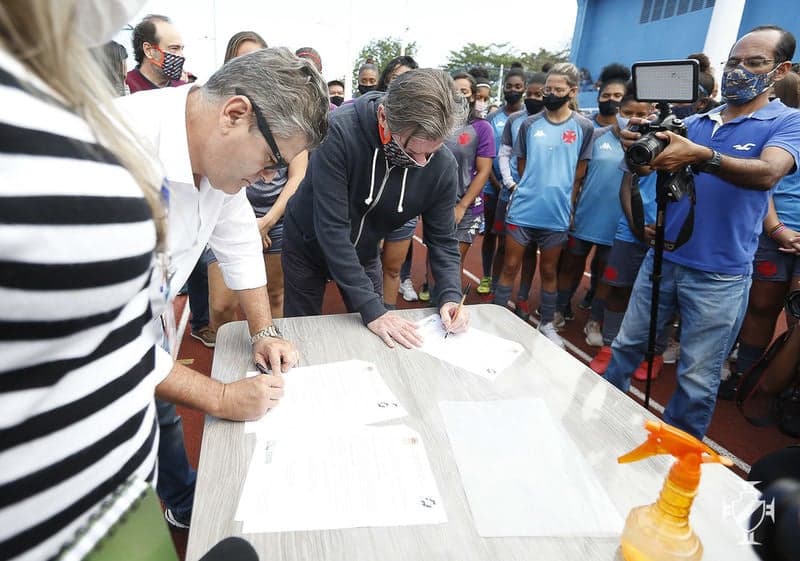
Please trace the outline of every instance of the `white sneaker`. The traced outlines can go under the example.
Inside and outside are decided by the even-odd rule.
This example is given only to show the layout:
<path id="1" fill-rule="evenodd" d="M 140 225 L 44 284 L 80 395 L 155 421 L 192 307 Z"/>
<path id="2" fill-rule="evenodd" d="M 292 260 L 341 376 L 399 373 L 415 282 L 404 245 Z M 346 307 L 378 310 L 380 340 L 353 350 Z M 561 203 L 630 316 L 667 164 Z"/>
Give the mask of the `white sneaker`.
<path id="1" fill-rule="evenodd" d="M 678 361 L 680 354 L 680 343 L 676 341 L 671 339 L 667 348 L 662 355 L 664 364 L 674 364 Z"/>
<path id="2" fill-rule="evenodd" d="M 554 343 L 561 348 L 565 347 L 563 340 L 557 332 L 556 328 L 552 322 L 548 323 L 539 325 L 539 332 L 544 335 Z"/>
<path id="3" fill-rule="evenodd" d="M 603 347 L 603 340 L 601 327 L 598 321 L 594 320 L 589 320 L 584 327 L 585 339 L 587 344 L 594 347 Z"/>
<path id="4" fill-rule="evenodd" d="M 402 295 L 403 299 L 407 301 L 418 301 L 418 295 L 414 288 L 413 284 L 410 278 L 401 282 L 398 289 L 398 293 Z"/>
<path id="5" fill-rule="evenodd" d="M 566 322 L 562 312 L 556 311 L 554 315 L 552 324 L 556 330 L 560 330 L 564 328 L 566 324 Z"/>

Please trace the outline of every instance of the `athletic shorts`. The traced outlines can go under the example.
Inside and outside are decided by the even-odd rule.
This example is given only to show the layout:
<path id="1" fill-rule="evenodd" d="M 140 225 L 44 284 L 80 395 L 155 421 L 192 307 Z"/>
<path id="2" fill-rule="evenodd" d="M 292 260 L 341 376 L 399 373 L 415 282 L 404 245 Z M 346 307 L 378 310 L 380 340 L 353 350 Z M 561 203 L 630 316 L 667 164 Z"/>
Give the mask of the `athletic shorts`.
<path id="1" fill-rule="evenodd" d="M 629 242 L 615 239 L 608 256 L 605 269 L 603 275 L 603 282 L 611 286 L 623 288 L 632 287 L 638 274 L 640 267 L 649 248 L 642 244 L 635 242 Z"/>
<path id="2" fill-rule="evenodd" d="M 519 244 L 526 247 L 532 244 L 537 245 L 540 250 L 547 250 L 557 246 L 563 247 L 566 241 L 568 236 L 567 232 L 558 232 L 535 228 L 514 225 L 506 223 L 506 234 Z"/>
<path id="3" fill-rule="evenodd" d="M 570 253 L 571 254 L 578 257 L 583 257 L 587 256 L 593 247 L 596 247 L 596 255 L 602 262 L 606 262 L 609 254 L 611 250 L 611 246 L 599 244 L 580 239 L 570 235 L 567 241 L 567 248 Z"/>
<path id="4" fill-rule="evenodd" d="M 496 235 L 505 235 L 506 231 L 506 220 L 508 205 L 508 200 L 502 200 L 497 203 L 492 230 Z"/>
<path id="5" fill-rule="evenodd" d="M 475 238 L 479 232 L 480 228 L 483 223 L 483 214 L 472 214 L 473 209 L 469 208 L 464 215 L 461 221 L 456 226 L 456 237 L 459 242 L 463 243 L 472 244 Z"/>
<path id="6" fill-rule="evenodd" d="M 800 277 L 800 256 L 779 251 L 777 243 L 766 234 L 762 233 L 759 238 L 759 243 L 754 256 L 753 269 L 753 280 L 779 282 L 787 282 L 796 277 Z"/>
<path id="7" fill-rule="evenodd" d="M 385 237 L 385 241 L 402 241 L 411 239 L 413 237 L 419 217 L 414 217 L 404 224 L 390 233 Z"/>

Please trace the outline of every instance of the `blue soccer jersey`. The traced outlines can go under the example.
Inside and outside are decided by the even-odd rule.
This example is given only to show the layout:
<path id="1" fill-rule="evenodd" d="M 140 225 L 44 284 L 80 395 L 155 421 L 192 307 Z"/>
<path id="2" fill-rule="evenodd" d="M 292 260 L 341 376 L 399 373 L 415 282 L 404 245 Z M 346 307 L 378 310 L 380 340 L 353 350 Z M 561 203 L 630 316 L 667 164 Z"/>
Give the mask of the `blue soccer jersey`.
<path id="1" fill-rule="evenodd" d="M 494 134 L 495 148 L 495 155 L 499 152 L 503 131 L 510 115 L 505 112 L 506 107 L 504 105 L 496 111 L 488 116 L 486 120 L 491 126 Z M 494 196 L 498 196 L 497 189 L 488 180 L 483 191 Z M 499 166 L 498 159 L 494 158 L 492 170 L 496 178 L 500 180 L 501 176 Z"/>
<path id="2" fill-rule="evenodd" d="M 654 172 L 647 175 L 639 177 L 639 190 L 642 201 L 644 213 L 644 224 L 655 224 L 657 208 L 656 199 L 656 187 L 657 173 Z M 618 222 L 616 232 L 615 239 L 633 243 L 642 243 L 642 241 L 635 237 L 630 228 L 627 218 L 623 213 Z"/>
<path id="3" fill-rule="evenodd" d="M 773 201 L 779 218 L 787 227 L 796 231 L 800 231 L 800 170 L 784 177 L 774 189 L 773 194 Z"/>
<path id="4" fill-rule="evenodd" d="M 564 122 L 557 124 L 549 122 L 544 111 L 527 118 L 521 125 L 513 151 L 514 155 L 525 160 L 524 172 L 509 203 L 507 222 L 514 225 L 536 228 L 551 231 L 567 231 L 570 223 L 571 205 L 571 196 L 577 165 L 580 160 L 590 159 L 592 154 L 592 139 L 594 128 L 588 119 L 575 112 Z"/>
<path id="5" fill-rule="evenodd" d="M 622 210 L 619 201 L 620 184 L 624 173 L 620 166 L 625 154 L 613 126 L 596 129 L 593 134 L 592 158 L 588 165 L 587 172 L 581 191 L 575 214 L 575 224 L 574 237 L 585 241 L 608 246 L 612 244 Z"/>

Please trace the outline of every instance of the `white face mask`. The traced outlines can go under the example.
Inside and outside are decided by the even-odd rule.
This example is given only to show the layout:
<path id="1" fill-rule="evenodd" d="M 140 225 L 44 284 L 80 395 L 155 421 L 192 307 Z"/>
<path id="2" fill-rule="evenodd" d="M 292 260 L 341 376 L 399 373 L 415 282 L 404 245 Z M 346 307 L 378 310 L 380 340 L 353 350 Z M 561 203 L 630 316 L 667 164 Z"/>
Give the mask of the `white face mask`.
<path id="1" fill-rule="evenodd" d="M 147 0 L 77 0 L 75 7 L 76 11 L 75 26 L 75 31 L 85 45 L 90 48 L 102 46 L 111 40 L 142 7 Z"/>

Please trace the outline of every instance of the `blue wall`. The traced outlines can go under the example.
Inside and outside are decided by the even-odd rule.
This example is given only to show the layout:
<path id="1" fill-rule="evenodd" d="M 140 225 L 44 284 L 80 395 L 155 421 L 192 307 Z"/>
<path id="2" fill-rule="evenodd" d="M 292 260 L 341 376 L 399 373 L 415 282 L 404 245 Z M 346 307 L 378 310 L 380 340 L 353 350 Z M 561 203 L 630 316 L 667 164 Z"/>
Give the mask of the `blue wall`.
<path id="1" fill-rule="evenodd" d="M 701 51 L 704 45 L 712 11 L 711 7 L 690 11 L 696 0 L 580 0 L 579 4 L 572 58 L 576 66 L 588 68 L 594 80 L 598 80 L 601 69 L 612 61 L 630 65 L 635 61 L 685 58 L 690 53 Z M 661 6 L 660 14 L 668 10 L 674 15 L 682 3 L 686 3 L 686 13 L 641 23 L 644 1 L 651 5 L 650 16 L 654 7 Z M 785 0 L 787 4 L 799 0 Z M 582 23 L 582 29 L 576 29 Z M 712 3 L 706 2 L 702 6 Z"/>
<path id="2" fill-rule="evenodd" d="M 800 42 L 800 2 L 796 0 L 747 0 L 745 7 L 740 28 L 737 37 L 741 36 L 751 29 L 759 25 L 773 24 L 778 25 L 793 33 L 796 39 Z M 796 51 L 794 61 L 800 60 L 800 53 Z"/>

